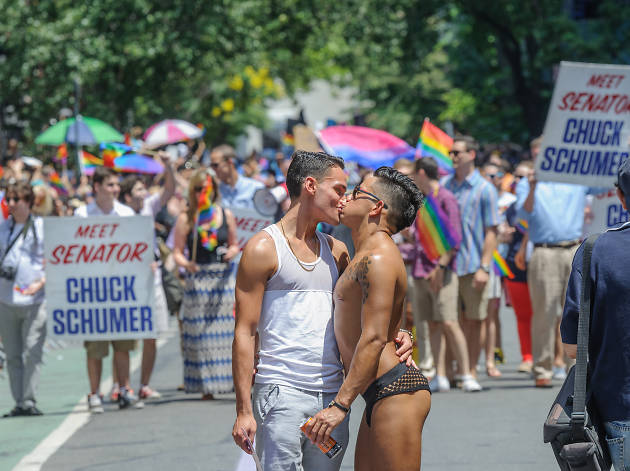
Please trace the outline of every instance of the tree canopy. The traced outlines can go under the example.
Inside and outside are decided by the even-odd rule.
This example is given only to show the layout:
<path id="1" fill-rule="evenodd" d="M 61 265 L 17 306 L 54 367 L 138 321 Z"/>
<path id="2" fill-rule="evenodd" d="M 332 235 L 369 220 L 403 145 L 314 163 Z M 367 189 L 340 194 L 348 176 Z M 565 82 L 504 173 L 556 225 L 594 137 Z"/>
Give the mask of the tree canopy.
<path id="1" fill-rule="evenodd" d="M 88 0 L 80 3 L 67 0 L 0 0 L 4 17 L 0 27 L 0 103 L 4 109 L 11 104 L 24 122 L 27 141 L 33 139 L 62 107 L 72 107 L 74 78 L 82 83 L 81 113 L 103 119 L 124 131 L 134 124 L 145 126 L 165 117 L 176 117 L 206 124 L 209 143 L 232 140 L 248 124 L 265 125 L 265 99 L 295 92 L 317 77 L 355 86 L 368 125 L 385 129 L 413 143 L 425 116 L 440 124 L 450 120 L 459 131 L 468 132 L 483 141 L 524 141 L 541 133 L 553 84 L 555 66 L 562 60 L 619 63 L 630 62 L 630 3 L 608 0 L 600 2 L 455 0 L 350 0 L 342 3 L 329 0 L 243 0 L 238 2 L 190 0 Z"/>

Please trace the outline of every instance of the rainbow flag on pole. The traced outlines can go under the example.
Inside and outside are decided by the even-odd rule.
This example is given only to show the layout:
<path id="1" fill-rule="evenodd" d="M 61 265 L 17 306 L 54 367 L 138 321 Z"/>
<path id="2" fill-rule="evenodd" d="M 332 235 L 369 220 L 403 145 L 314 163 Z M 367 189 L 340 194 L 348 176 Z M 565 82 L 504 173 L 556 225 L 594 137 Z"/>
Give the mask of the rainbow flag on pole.
<path id="1" fill-rule="evenodd" d="M 68 156 L 67 147 L 66 143 L 64 143 L 59 146 L 58 146 L 56 154 L 54 160 L 58 162 L 63 162 L 67 160 Z"/>
<path id="2" fill-rule="evenodd" d="M 506 277 L 509 279 L 513 279 L 515 276 L 507 264 L 505 260 L 497 250 L 493 250 L 493 266 L 496 274 L 500 276 Z"/>
<path id="3" fill-rule="evenodd" d="M 219 226 L 217 222 L 218 214 L 217 205 L 212 202 L 213 184 L 211 177 L 207 176 L 206 182 L 200 194 L 198 199 L 196 224 L 198 233 L 200 238 L 201 245 L 208 250 L 214 250 L 218 243 L 217 238 L 217 234 Z M 210 226 L 208 231 L 201 226 L 208 223 Z"/>
<path id="4" fill-rule="evenodd" d="M 68 192 L 64 184 L 61 180 L 59 176 L 56 171 L 54 171 L 50 174 L 49 181 L 50 183 L 53 188 L 60 194 L 66 195 L 69 193 Z"/>
<path id="5" fill-rule="evenodd" d="M 452 160 L 449 155 L 454 140 L 438 127 L 434 125 L 427 119 L 425 119 L 421 130 L 416 150 L 416 158 L 420 158 L 429 156 L 435 159 L 442 173 L 451 173 L 453 170 Z"/>
<path id="6" fill-rule="evenodd" d="M 102 152 L 104 166 L 113 168 L 115 167 L 114 162 L 117 157 L 119 157 L 132 150 L 132 147 L 128 145 L 120 143 L 111 142 L 109 143 L 102 143 L 100 148 Z"/>
<path id="7" fill-rule="evenodd" d="M 450 223 L 446 215 L 435 199 L 431 196 L 427 195 L 424 206 L 418 212 L 416 220 L 417 237 L 424 251 L 430 260 L 436 260 L 442 255 L 458 245 L 461 239 Z"/>

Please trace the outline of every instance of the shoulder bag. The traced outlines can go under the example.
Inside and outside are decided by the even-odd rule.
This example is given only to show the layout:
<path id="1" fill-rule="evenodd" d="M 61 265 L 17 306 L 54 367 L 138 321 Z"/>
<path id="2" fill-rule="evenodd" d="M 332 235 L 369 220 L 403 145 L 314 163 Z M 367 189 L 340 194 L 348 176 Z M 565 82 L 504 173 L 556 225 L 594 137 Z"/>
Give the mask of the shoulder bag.
<path id="1" fill-rule="evenodd" d="M 587 362 L 589 338 L 591 299 L 590 265 L 593 247 L 598 234 L 589 237 L 584 245 L 581 294 L 578 327 L 578 338 L 576 364 L 570 370 L 565 381 L 550 410 L 543 428 L 543 438 L 545 443 L 550 443 L 561 471 L 606 471 L 610 469 L 611 462 L 602 427 L 599 435 L 595 425 L 596 414 L 590 414 L 586 406 L 587 384 Z M 595 412 L 592 407 L 590 412 Z"/>

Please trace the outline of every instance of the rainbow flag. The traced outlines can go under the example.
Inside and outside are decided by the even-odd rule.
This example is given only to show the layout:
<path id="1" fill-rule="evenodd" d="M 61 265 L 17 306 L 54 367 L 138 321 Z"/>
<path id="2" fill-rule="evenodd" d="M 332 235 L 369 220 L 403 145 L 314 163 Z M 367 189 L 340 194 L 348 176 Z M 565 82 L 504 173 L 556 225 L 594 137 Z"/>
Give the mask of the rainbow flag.
<path id="1" fill-rule="evenodd" d="M 425 119 L 421 130 L 416 150 L 416 158 L 420 158 L 428 156 L 435 159 L 442 173 L 451 173 L 453 170 L 452 160 L 449 155 L 454 140 L 438 127 L 434 125 L 427 119 Z"/>
<path id="2" fill-rule="evenodd" d="M 524 234 L 528 232 L 528 222 L 524 219 L 519 219 L 515 227 L 520 232 Z"/>
<path id="3" fill-rule="evenodd" d="M 66 143 L 64 143 L 59 146 L 58 145 L 57 152 L 55 158 L 56 162 L 62 162 L 67 160 L 68 156 L 67 147 Z"/>
<path id="4" fill-rule="evenodd" d="M 103 166 L 103 160 L 91 154 L 86 151 L 82 151 L 82 155 L 81 155 L 84 166 L 88 167 Z"/>
<path id="5" fill-rule="evenodd" d="M 442 255 L 457 246 L 461 240 L 459 236 L 452 226 L 446 215 L 435 199 L 431 196 L 427 195 L 424 206 L 418 211 L 416 219 L 416 226 L 418 239 L 424 251 L 428 258 L 435 261 Z"/>
<path id="6" fill-rule="evenodd" d="M 219 214 L 217 205 L 212 202 L 213 186 L 211 177 L 207 176 L 206 182 L 199 196 L 197 207 L 197 216 L 196 225 L 201 245 L 208 250 L 214 250 L 217 246 L 218 242 L 217 237 L 217 232 L 219 228 L 217 219 Z M 209 223 L 209 229 L 204 229 L 201 226 Z"/>
<path id="7" fill-rule="evenodd" d="M 511 271 L 505 260 L 497 250 L 493 250 L 493 266 L 496 274 L 500 276 L 506 277 L 512 280 L 515 276 L 514 273 Z"/>
<path id="8" fill-rule="evenodd" d="M 61 180 L 59 176 L 56 171 L 54 171 L 50 174 L 49 181 L 51 185 L 57 192 L 61 194 L 65 195 L 69 194 L 64 184 Z"/>
<path id="9" fill-rule="evenodd" d="M 286 133 L 286 132 L 282 134 L 282 145 L 285 146 L 290 147 L 294 147 L 295 145 L 295 140 L 293 135 Z"/>
<path id="10" fill-rule="evenodd" d="M 102 143 L 100 147 L 101 151 L 102 151 L 103 163 L 104 166 L 113 168 L 115 167 L 114 162 L 116 158 L 121 156 L 130 151 L 132 151 L 132 146 L 121 143 Z"/>

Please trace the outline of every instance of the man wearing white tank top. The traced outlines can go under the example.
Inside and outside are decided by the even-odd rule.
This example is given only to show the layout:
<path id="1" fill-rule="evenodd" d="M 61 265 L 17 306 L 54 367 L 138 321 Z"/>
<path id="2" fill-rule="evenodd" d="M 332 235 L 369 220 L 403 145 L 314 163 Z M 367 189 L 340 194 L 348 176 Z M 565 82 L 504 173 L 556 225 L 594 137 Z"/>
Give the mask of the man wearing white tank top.
<path id="1" fill-rule="evenodd" d="M 238 271 L 236 286 L 236 322 L 233 346 L 233 375 L 235 384 L 237 417 L 233 429 L 233 439 L 245 451 L 251 453 L 242 430 L 252 442 L 256 436 L 256 450 L 264 469 L 292 469 L 310 471 L 339 470 L 343 456 L 343 451 L 331 459 L 301 433 L 300 426 L 311 416 L 331 403 L 343 382 L 343 369 L 334 333 L 332 292 L 336 281 L 350 261 L 345 244 L 316 230 L 317 224 L 323 222 L 335 225 L 339 223 L 338 204 L 347 189 L 343 160 L 324 153 L 295 151 L 287 176 L 287 186 L 292 204 L 286 215 L 277 223 L 256 234 L 245 247 Z M 348 416 L 331 435 L 345 450 L 348 443 Z M 398 339 L 402 346 L 396 351 L 402 361 L 410 360 L 411 340 L 406 333 L 399 333 Z M 257 331 L 259 335 L 259 359 L 253 392 L 250 397 Z"/>

